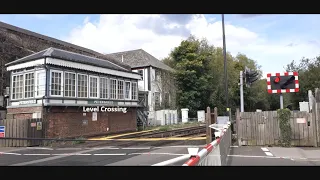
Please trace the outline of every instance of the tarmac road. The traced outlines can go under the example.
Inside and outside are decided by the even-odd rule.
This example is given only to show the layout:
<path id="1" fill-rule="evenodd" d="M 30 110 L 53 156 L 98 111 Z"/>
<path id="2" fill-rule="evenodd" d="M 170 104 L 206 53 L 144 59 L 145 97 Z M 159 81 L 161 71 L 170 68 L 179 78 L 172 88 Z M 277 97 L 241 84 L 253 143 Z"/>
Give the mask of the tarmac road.
<path id="1" fill-rule="evenodd" d="M 91 148 L 60 148 L 55 149 L 47 148 L 23 148 L 6 151 L 0 149 L 0 166 L 149 166 L 188 154 L 187 147 L 195 147 L 191 145 L 192 146 L 175 146 L 153 147 L 144 147 L 140 146 L 130 147 L 112 147 L 114 146 Z M 185 161 L 183 161 L 173 164 L 173 166 L 181 166 Z"/>
<path id="2" fill-rule="evenodd" d="M 320 166 L 320 148 L 292 148 L 270 147 L 240 147 L 234 146 L 230 148 L 230 152 L 227 161 L 227 166 Z"/>

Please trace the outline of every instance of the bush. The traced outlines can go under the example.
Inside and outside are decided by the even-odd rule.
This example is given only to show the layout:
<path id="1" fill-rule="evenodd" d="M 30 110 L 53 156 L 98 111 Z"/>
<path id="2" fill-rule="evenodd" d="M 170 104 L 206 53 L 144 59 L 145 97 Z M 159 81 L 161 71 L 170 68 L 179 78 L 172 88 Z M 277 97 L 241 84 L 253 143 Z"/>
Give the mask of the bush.
<path id="1" fill-rule="evenodd" d="M 292 132 L 290 124 L 290 120 L 291 112 L 289 109 L 280 109 L 276 112 L 278 113 L 278 118 L 280 130 L 281 135 L 280 138 L 280 144 L 283 146 L 287 147 L 291 146 L 291 136 Z"/>

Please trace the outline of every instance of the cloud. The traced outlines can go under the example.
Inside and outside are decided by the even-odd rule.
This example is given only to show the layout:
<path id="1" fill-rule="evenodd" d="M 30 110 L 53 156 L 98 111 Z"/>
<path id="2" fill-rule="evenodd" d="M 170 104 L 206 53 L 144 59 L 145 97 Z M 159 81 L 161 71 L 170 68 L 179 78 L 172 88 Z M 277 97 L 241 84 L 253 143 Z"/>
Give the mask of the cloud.
<path id="1" fill-rule="evenodd" d="M 82 46 L 104 53 L 109 53 L 142 48 L 156 57 L 160 59 L 167 57 L 171 50 L 180 44 L 181 40 L 186 39 L 191 33 L 199 38 L 207 38 L 210 43 L 216 46 L 222 46 L 222 24 L 220 19 L 207 18 L 203 15 L 101 15 L 97 22 L 92 22 L 88 17 L 84 20 L 82 25 L 72 30 L 66 40 L 72 43 Z M 268 39 L 266 35 L 251 31 L 250 29 L 228 23 L 225 24 L 227 50 L 234 55 L 240 52 L 257 61 L 262 67 L 265 72 L 282 71 L 284 66 L 294 59 L 299 59 L 304 56 L 317 56 L 319 51 L 319 46 L 317 42 L 307 39 L 297 40 L 296 36 L 282 37 L 275 40 Z M 275 67 L 275 62 L 281 64 Z"/>

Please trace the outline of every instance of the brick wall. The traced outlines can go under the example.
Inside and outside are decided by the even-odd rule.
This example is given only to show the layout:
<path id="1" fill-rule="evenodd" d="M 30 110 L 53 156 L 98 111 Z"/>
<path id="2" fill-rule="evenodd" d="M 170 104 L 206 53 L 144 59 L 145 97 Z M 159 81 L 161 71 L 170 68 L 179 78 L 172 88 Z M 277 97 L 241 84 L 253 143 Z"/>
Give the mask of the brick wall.
<path id="1" fill-rule="evenodd" d="M 73 137 L 90 136 L 113 133 L 120 132 L 136 131 L 136 113 L 135 109 L 129 109 L 128 113 L 112 112 L 109 113 L 105 112 L 97 112 L 97 121 L 92 121 L 92 113 L 86 113 L 85 117 L 83 113 L 78 107 L 70 107 L 66 108 L 62 107 L 54 107 L 49 110 L 47 118 L 48 122 L 47 138 L 64 137 Z M 87 120 L 87 125 L 83 125 L 83 120 Z"/>
<path id="2" fill-rule="evenodd" d="M 86 136 L 92 136 L 112 133 L 125 132 L 136 131 L 136 111 L 133 107 L 128 109 L 127 113 L 117 112 L 97 112 L 97 121 L 92 121 L 92 113 L 88 113 L 84 116 L 82 108 L 74 107 L 51 107 L 47 113 L 44 113 L 44 119 L 47 120 L 47 130 L 46 134 L 47 138 L 66 138 Z M 33 113 L 41 111 L 42 107 L 26 107 L 22 108 L 9 108 L 7 112 L 9 115 L 12 114 L 14 119 L 31 119 Z M 87 120 L 88 124 L 83 126 L 83 120 Z"/>
<path id="3" fill-rule="evenodd" d="M 32 114 L 36 112 L 40 112 L 42 111 L 42 107 L 25 107 L 21 108 L 11 108 L 7 109 L 7 117 L 11 117 L 7 119 L 30 119 L 32 118 Z"/>

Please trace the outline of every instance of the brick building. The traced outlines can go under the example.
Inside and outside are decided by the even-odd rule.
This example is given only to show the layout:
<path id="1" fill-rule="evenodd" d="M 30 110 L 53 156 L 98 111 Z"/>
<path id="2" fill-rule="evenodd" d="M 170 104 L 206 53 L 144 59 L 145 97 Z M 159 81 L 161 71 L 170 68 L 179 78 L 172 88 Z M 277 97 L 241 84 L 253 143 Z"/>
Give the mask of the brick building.
<path id="1" fill-rule="evenodd" d="M 95 135 L 136 130 L 136 113 L 138 105 L 138 81 L 141 77 L 127 68 L 104 59 L 100 59 L 63 50 L 54 48 L 49 48 L 44 50 L 11 62 L 6 64 L 7 71 L 10 73 L 10 94 L 7 106 L 7 119 L 21 119 L 42 118 L 47 123 L 46 137 L 50 138 L 61 137 L 73 137 Z"/>

